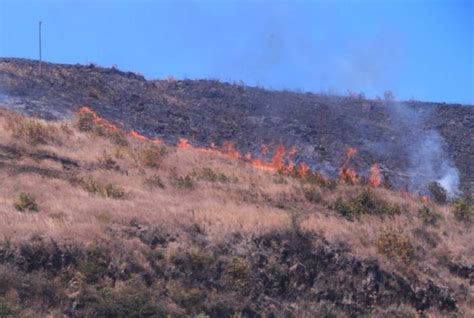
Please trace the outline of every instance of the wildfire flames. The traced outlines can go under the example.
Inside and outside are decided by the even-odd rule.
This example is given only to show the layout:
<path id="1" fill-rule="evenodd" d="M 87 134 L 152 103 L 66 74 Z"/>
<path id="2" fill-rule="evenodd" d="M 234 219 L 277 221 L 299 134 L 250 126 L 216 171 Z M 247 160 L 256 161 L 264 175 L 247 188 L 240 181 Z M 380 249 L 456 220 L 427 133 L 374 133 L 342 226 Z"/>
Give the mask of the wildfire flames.
<path id="1" fill-rule="evenodd" d="M 421 199 L 422 203 L 427 204 L 431 203 L 430 202 L 430 198 L 426 195 L 422 195 L 424 196 L 421 196 Z"/>
<path id="2" fill-rule="evenodd" d="M 301 161 L 296 166 L 294 159 L 297 154 L 297 150 L 294 146 L 288 150 L 282 145 L 277 146 L 270 160 L 267 159 L 271 152 L 267 145 L 260 146 L 260 154 L 263 158 L 254 158 L 249 151 L 244 155 L 237 150 L 235 144 L 231 142 L 226 142 L 219 148 L 213 143 L 208 147 L 202 147 L 191 145 L 187 139 L 181 138 L 176 146 L 179 148 L 221 157 L 248 162 L 255 168 L 267 171 L 278 172 L 303 178 L 313 177 L 324 181 L 326 179 L 318 173 L 311 170 L 305 162 Z M 347 150 L 345 162 L 341 167 L 339 171 L 339 176 L 341 181 L 355 184 L 359 183 L 359 177 L 356 171 L 349 167 L 351 160 L 357 153 L 357 149 L 352 147 Z M 94 111 L 87 107 L 81 107 L 78 112 L 91 114 L 94 123 L 99 125 L 111 131 L 115 131 L 119 128 L 97 115 Z M 370 168 L 371 174 L 368 182 L 373 187 L 378 187 L 381 182 L 380 170 L 379 165 L 375 164 Z M 144 142 L 149 142 L 157 144 L 163 144 L 162 140 L 158 138 L 152 139 L 148 138 L 133 130 L 127 133 L 132 138 Z"/>
<path id="3" fill-rule="evenodd" d="M 92 118 L 94 124 L 99 125 L 110 131 L 117 131 L 118 129 L 117 127 L 106 120 L 97 115 L 97 113 L 92 110 L 88 107 L 83 106 L 79 109 L 78 113 L 81 114 L 89 114 Z"/>
<path id="4" fill-rule="evenodd" d="M 346 159 L 339 172 L 339 176 L 342 181 L 354 184 L 357 184 L 359 181 L 359 177 L 356 171 L 353 169 L 349 167 L 349 164 L 352 159 L 357 153 L 357 149 L 355 148 L 349 147 L 346 153 Z"/>
<path id="5" fill-rule="evenodd" d="M 370 170 L 371 174 L 369 180 L 369 184 L 373 187 L 378 187 L 381 183 L 381 181 L 380 168 L 378 164 L 373 164 L 375 165 L 372 165 Z"/>
<path id="6" fill-rule="evenodd" d="M 79 109 L 78 113 L 81 114 L 90 114 L 92 118 L 94 124 L 99 125 L 107 130 L 111 132 L 120 130 L 117 127 L 101 117 L 95 112 L 88 107 L 84 106 Z M 128 133 L 130 137 L 143 141 L 150 142 L 157 144 L 161 144 L 162 142 L 159 138 L 153 139 L 148 138 L 144 136 L 133 130 L 132 130 Z"/>
<path id="7" fill-rule="evenodd" d="M 213 143 L 210 148 L 202 147 L 192 146 L 187 139 L 181 138 L 176 146 L 181 149 L 187 149 L 202 153 L 226 157 L 232 159 L 245 161 L 251 163 L 256 168 L 267 171 L 280 172 L 286 174 L 293 174 L 295 171 L 295 165 L 292 159 L 296 154 L 296 150 L 293 148 L 287 152 L 285 147 L 281 145 L 277 147 L 273 156 L 269 162 L 261 158 L 254 159 L 249 151 L 244 156 L 237 150 L 234 143 L 230 142 L 224 142 L 221 148 L 217 148 Z M 302 177 L 309 175 L 309 166 L 302 162 L 298 167 L 298 174 Z M 266 155 L 270 154 L 270 150 L 265 144 L 261 148 L 261 154 Z"/>

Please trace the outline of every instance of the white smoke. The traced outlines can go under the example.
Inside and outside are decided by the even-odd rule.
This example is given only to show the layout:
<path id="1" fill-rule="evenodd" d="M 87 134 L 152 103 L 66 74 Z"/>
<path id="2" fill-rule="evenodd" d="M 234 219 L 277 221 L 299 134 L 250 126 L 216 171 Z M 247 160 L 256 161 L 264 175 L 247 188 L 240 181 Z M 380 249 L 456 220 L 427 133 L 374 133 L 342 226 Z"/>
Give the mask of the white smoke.
<path id="1" fill-rule="evenodd" d="M 435 181 L 439 183 L 448 193 L 452 197 L 458 195 L 460 182 L 458 170 L 454 163 L 445 150 L 446 144 L 440 133 L 436 130 L 427 126 L 427 114 L 426 109 L 419 110 L 404 104 L 398 103 L 393 105 L 386 105 L 391 108 L 390 115 L 395 129 L 400 132 L 396 142 L 406 151 L 408 158 L 408 164 L 409 186 L 411 191 L 417 191 L 425 189 L 428 182 Z"/>

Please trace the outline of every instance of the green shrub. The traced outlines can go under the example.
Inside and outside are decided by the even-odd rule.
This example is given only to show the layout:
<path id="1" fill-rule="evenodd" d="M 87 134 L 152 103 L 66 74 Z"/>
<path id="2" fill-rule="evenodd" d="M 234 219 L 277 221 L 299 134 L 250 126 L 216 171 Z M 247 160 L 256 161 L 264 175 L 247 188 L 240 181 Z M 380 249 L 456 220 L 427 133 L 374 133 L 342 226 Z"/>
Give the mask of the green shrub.
<path id="1" fill-rule="evenodd" d="M 112 157 L 112 156 L 104 152 L 101 156 L 97 158 L 98 163 L 101 168 L 108 170 L 115 170 L 119 171 L 120 169 L 120 167 L 118 163 Z"/>
<path id="2" fill-rule="evenodd" d="M 441 215 L 435 211 L 424 205 L 424 206 L 419 209 L 418 212 L 418 217 L 422 220 L 424 224 L 429 225 L 436 225 L 437 221 L 441 218 Z"/>
<path id="3" fill-rule="evenodd" d="M 18 199 L 14 204 L 15 209 L 21 212 L 30 211 L 38 211 L 38 206 L 36 202 L 34 197 L 27 193 L 21 193 Z"/>
<path id="4" fill-rule="evenodd" d="M 102 194 L 103 196 L 116 199 L 120 199 L 125 197 L 125 189 L 121 186 L 110 183 L 107 183 L 103 189 Z"/>
<path id="5" fill-rule="evenodd" d="M 146 178 L 143 182 L 146 187 L 153 188 L 157 188 L 155 187 L 161 188 L 165 188 L 165 186 L 161 178 L 157 175 L 153 175 L 153 176 Z"/>
<path id="6" fill-rule="evenodd" d="M 133 287 L 125 287 L 123 288 L 113 289 L 107 288 L 102 291 L 102 297 L 98 303 L 93 305 L 93 313 L 95 317 L 125 318 L 132 317 L 138 318 L 143 317 L 168 317 L 166 311 L 156 303 L 151 293 L 145 289 Z"/>
<path id="7" fill-rule="evenodd" d="M 191 190 L 195 189 L 195 182 L 192 176 L 188 174 L 189 175 L 181 176 L 174 176 L 173 179 L 174 185 L 178 188 L 189 190 Z"/>
<path id="8" fill-rule="evenodd" d="M 84 282 L 88 284 L 95 284 L 99 282 L 107 275 L 108 271 L 108 267 L 110 262 L 109 257 L 105 248 L 99 245 L 92 245 L 87 251 L 85 259 L 81 261 L 79 267 L 79 271 L 82 273 Z"/>
<path id="9" fill-rule="evenodd" d="M 20 311 L 17 305 L 13 304 L 5 299 L 0 297 L 0 317 L 5 318 L 12 317 L 18 317 Z"/>
<path id="10" fill-rule="evenodd" d="M 197 179 L 211 182 L 230 183 L 236 183 L 238 180 L 238 178 L 234 176 L 228 176 L 222 173 L 218 173 L 208 167 L 204 167 L 201 171 L 194 171 L 193 174 Z"/>
<path id="11" fill-rule="evenodd" d="M 92 132 L 95 126 L 96 126 L 95 119 L 93 113 L 87 112 L 82 112 L 77 115 L 77 124 L 76 124 L 79 130 L 85 132 Z"/>
<path id="12" fill-rule="evenodd" d="M 446 203 L 448 198 L 448 195 L 446 190 L 437 182 L 434 181 L 428 184 L 428 189 L 432 195 L 433 199 L 438 203 Z"/>
<path id="13" fill-rule="evenodd" d="M 206 297 L 206 293 L 204 290 L 197 288 L 175 288 L 172 297 L 175 302 L 181 306 L 189 311 L 197 308 L 204 301 Z"/>
<path id="14" fill-rule="evenodd" d="M 377 215 L 381 217 L 388 216 L 392 216 L 396 215 L 400 213 L 400 208 L 397 206 L 376 198 L 371 191 L 367 188 L 358 193 L 356 197 L 346 202 L 340 198 L 337 199 L 334 206 L 334 209 L 343 216 L 349 220 L 353 220 L 354 218 L 358 218 L 364 214 L 368 214 Z"/>
<path id="15" fill-rule="evenodd" d="M 453 201 L 452 206 L 452 211 L 456 220 L 466 222 L 470 222 L 472 219 L 474 214 L 472 205 L 467 198 L 458 198 Z"/>
<path id="16" fill-rule="evenodd" d="M 95 194 L 97 193 L 101 193 L 101 186 L 93 179 L 89 178 L 87 179 L 81 179 L 79 182 L 85 191 Z"/>
<path id="17" fill-rule="evenodd" d="M 307 200 L 312 203 L 319 203 L 322 201 L 322 197 L 320 192 L 313 186 L 311 187 L 307 187 L 303 188 L 304 195 Z"/>
<path id="18" fill-rule="evenodd" d="M 250 276 L 250 267 L 247 261 L 244 259 L 240 257 L 234 257 L 228 266 L 227 270 L 230 276 L 236 285 L 236 287 L 240 288 L 246 286 L 248 283 Z"/>
<path id="19" fill-rule="evenodd" d="M 335 180 L 326 178 L 319 174 L 315 172 L 308 174 L 304 179 L 305 182 L 312 184 L 314 184 L 326 189 L 333 190 L 337 187 L 337 181 Z"/>
<path id="20" fill-rule="evenodd" d="M 127 146 L 129 143 L 125 135 L 122 131 L 118 130 L 114 130 L 112 131 L 108 131 L 105 135 L 111 142 L 119 146 Z"/>
<path id="21" fill-rule="evenodd" d="M 162 163 L 163 159 L 167 154 L 168 153 L 167 149 L 163 146 L 151 146 L 141 150 L 140 156 L 140 160 L 144 166 L 151 168 L 159 168 Z"/>
<path id="22" fill-rule="evenodd" d="M 375 243 L 378 252 L 390 258 L 405 264 L 411 263 L 413 259 L 415 250 L 410 240 L 407 236 L 401 235 L 394 232 L 384 232 L 378 238 Z"/>
<path id="23" fill-rule="evenodd" d="M 126 193 L 124 187 L 110 183 L 105 184 L 100 183 L 95 180 L 91 178 L 78 178 L 72 181 L 72 182 L 81 186 L 84 190 L 93 194 L 98 194 L 104 197 L 112 198 L 117 199 L 121 199 L 125 197 Z"/>

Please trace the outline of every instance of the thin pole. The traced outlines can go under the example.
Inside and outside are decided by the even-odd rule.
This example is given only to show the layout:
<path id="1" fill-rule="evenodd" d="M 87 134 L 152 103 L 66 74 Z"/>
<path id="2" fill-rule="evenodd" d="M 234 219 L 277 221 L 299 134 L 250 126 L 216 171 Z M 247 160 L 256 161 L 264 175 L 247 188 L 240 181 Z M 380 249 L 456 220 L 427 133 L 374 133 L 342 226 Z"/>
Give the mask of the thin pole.
<path id="1" fill-rule="evenodd" d="M 42 51 L 41 34 L 41 29 L 42 23 L 43 22 L 39 21 L 39 73 L 41 76 L 42 64 Z"/>

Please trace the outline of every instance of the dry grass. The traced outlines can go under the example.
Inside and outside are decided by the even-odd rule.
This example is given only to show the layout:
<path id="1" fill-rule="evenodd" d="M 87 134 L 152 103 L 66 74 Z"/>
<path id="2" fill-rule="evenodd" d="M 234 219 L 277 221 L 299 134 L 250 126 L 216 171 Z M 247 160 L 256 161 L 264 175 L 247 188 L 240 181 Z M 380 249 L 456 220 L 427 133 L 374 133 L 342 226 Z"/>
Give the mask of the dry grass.
<path id="1" fill-rule="evenodd" d="M 68 238 L 82 239 L 87 242 L 107 235 L 103 227 L 119 227 L 129 223 L 134 217 L 155 224 L 169 224 L 185 228 L 197 223 L 212 238 L 218 240 L 233 232 L 259 233 L 289 226 L 289 218 L 285 211 L 265 205 L 259 206 L 232 198 L 243 186 L 230 182 L 209 182 L 198 177 L 192 177 L 195 184 L 193 191 L 187 191 L 186 186 L 173 187 L 173 175 L 184 180 L 202 166 L 219 172 L 218 179 L 226 175 L 240 174 L 239 179 L 271 185 L 268 190 L 272 191 L 272 175 L 218 158 L 212 158 L 186 150 L 177 150 L 145 144 L 140 141 L 130 140 L 131 145 L 127 147 L 118 146 L 107 138 L 99 138 L 80 131 L 69 125 L 71 133 L 63 137 L 69 140 L 63 144 L 50 143 L 37 145 L 36 149 L 78 161 L 81 167 L 72 179 L 51 178 L 32 172 L 17 173 L 20 166 L 33 166 L 38 168 L 65 171 L 60 163 L 49 160 L 35 160 L 24 155 L 6 168 L 0 167 L 1 192 L 0 197 L 1 237 L 13 240 L 28 237 L 33 232 L 60 240 Z M 14 207 L 15 201 L 22 192 L 30 193 L 41 207 L 41 213 L 26 216 L 17 212 Z M 11 129 L 5 128 L 0 131 L 0 144 L 29 148 L 29 143 L 16 137 Z M 122 200 L 114 200 L 113 195 L 108 195 L 107 185 L 122 187 L 126 194 Z M 153 177 L 170 186 L 150 188 L 142 181 Z M 9 112 L 3 112 L 0 121 L 5 122 L 10 120 Z M 56 128 L 56 124 L 45 124 Z"/>
<path id="2" fill-rule="evenodd" d="M 372 189 L 372 194 L 379 200 L 398 207 L 401 212 L 381 218 L 375 210 L 351 221 L 332 210 L 338 199 L 348 201 L 357 197 L 363 188 L 358 186 L 339 185 L 334 189 L 304 182 L 297 179 L 255 169 L 245 163 L 167 146 L 156 146 L 128 137 L 127 143 L 118 143 L 112 139 L 80 131 L 71 123 L 49 123 L 33 120 L 5 111 L 0 111 L 0 145 L 43 151 L 79 162 L 79 167 L 72 170 L 51 159 L 36 159 L 24 153 L 11 159 L 5 154 L 0 153 L 0 237 L 19 242 L 35 233 L 61 241 L 70 238 L 88 243 L 100 238 L 108 238 L 111 232 L 129 224 L 133 218 L 153 224 L 159 224 L 181 231 L 196 227 L 211 241 L 220 242 L 233 233 L 260 234 L 275 230 L 294 228 L 295 224 L 301 229 L 323 235 L 329 242 L 346 246 L 358 257 L 366 259 L 377 258 L 386 269 L 403 270 L 405 266 L 381 253 L 377 243 L 385 233 L 396 233 L 414 249 L 410 255 L 415 266 L 426 267 L 441 277 L 450 275 L 447 269 L 437 266 L 444 256 L 470 264 L 474 263 L 474 235 L 469 224 L 457 220 L 450 205 L 429 204 L 429 209 L 440 215 L 435 224 L 429 225 L 417 214 L 424 204 L 416 197 L 383 189 Z M 84 180 L 94 180 L 103 187 L 110 184 L 123 189 L 124 194 L 119 201 L 112 195 L 96 195 L 76 182 L 77 178 Z M 22 192 L 30 194 L 41 209 L 36 213 L 19 213 L 14 204 Z M 52 135 L 40 133 L 39 139 L 21 131 L 25 121 L 45 132 L 55 131 Z M 58 171 L 59 177 L 41 173 L 37 171 Z M 182 239 L 177 245 L 186 246 L 186 240 Z M 28 170 L 23 167 L 35 167 Z"/>

